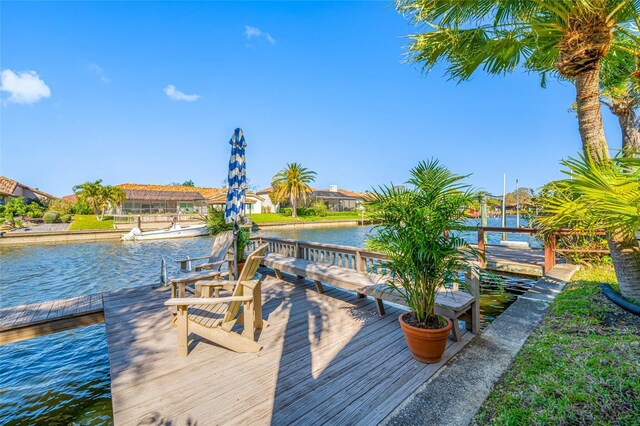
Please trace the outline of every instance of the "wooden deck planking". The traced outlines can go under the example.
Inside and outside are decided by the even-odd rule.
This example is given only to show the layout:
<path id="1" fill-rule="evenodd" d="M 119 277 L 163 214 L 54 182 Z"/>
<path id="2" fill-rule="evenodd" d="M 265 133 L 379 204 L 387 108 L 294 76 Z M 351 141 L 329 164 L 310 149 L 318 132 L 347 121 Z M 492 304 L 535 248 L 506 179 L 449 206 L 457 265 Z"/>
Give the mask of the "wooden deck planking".
<path id="1" fill-rule="evenodd" d="M 239 354 L 235 354 L 231 352 L 227 351 L 224 355 L 231 358 L 232 361 L 235 356 L 236 358 L 240 355 Z M 260 359 L 260 363 L 264 361 L 264 353 L 263 353 Z M 271 319 L 271 323 L 272 327 L 274 325 L 274 321 L 272 320 Z M 223 362 L 226 360 L 221 359 L 218 361 Z M 270 326 L 267 330 L 268 330 L 271 328 L 272 330 L 276 327 L 272 328 Z M 212 370 L 215 371 L 215 369 Z M 265 334 L 266 336 L 266 331 Z"/>
<path id="2" fill-rule="evenodd" d="M 193 345 L 188 358 L 176 357 L 176 331 L 170 325 L 170 314 L 162 304 L 169 296 L 169 291 L 147 287 L 106 294 L 104 301 L 108 348 L 111 368 L 114 417 L 116 424 L 136 424 L 141 421 L 181 424 L 186 422 L 239 424 L 243 423 L 282 424 L 301 418 L 321 423 L 333 418 L 352 423 L 365 418 L 382 419 L 418 386 L 441 367 L 442 363 L 430 367 L 411 359 L 397 322 L 398 309 L 392 307 L 386 317 L 376 316 L 373 300 L 358 298 L 350 293 L 328 287 L 326 294 L 318 294 L 312 282 L 286 278 L 289 283 L 268 276 L 263 289 L 265 312 L 269 325 L 261 334 L 259 341 L 265 347 L 257 354 L 237 354 L 202 340 Z M 453 356 L 469 339 L 468 333 L 460 343 L 450 342 L 445 357 Z M 381 408 L 374 417 L 365 408 Z M 363 409 L 349 409 L 354 405 Z"/>
<path id="3" fill-rule="evenodd" d="M 192 370 L 197 370 L 193 372 L 201 375 L 212 374 L 216 374 L 216 368 L 212 368 L 208 371 L 203 371 L 202 367 L 196 364 L 191 365 L 180 369 L 182 373 L 188 373 Z M 229 361 L 232 362 L 240 356 L 245 356 L 245 354 L 238 354 L 228 351 L 224 351 L 216 360 L 221 363 Z M 175 354 L 161 361 L 160 374 L 166 375 L 168 366 L 175 363 Z M 138 401 L 135 399 L 145 398 L 145 396 L 135 392 L 130 395 L 127 395 L 127 402 L 130 404 L 134 404 Z M 272 317 L 270 318 L 271 324 L 264 332 L 263 337 L 266 338 L 277 328 L 275 326 L 276 322 Z M 258 364 L 263 363 L 268 353 L 269 348 L 265 348 L 260 354 Z M 174 391 L 179 396 L 182 391 L 178 389 Z M 148 380 L 151 375 L 146 375 L 144 380 Z M 128 399 L 130 397 L 134 398 L 134 400 Z M 150 372 L 152 376 L 154 372 Z M 198 398 L 197 394 L 194 398 Z M 168 399 L 172 399 L 170 395 Z M 191 385 L 187 385 L 189 388 Z M 168 396 L 166 394 L 162 396 Z"/>
<path id="4" fill-rule="evenodd" d="M 43 302 L 0 309 L 0 345 L 40 336 L 73 328 L 97 323 L 102 321 L 102 295 L 98 294 Z"/>

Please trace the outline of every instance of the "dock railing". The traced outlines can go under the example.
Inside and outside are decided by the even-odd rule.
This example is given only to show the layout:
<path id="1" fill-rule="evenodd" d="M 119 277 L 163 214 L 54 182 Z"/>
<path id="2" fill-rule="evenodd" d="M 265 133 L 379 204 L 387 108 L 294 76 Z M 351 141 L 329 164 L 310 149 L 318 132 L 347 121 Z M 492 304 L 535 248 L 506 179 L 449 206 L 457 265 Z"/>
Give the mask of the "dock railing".
<path id="1" fill-rule="evenodd" d="M 369 271 L 375 271 L 382 274 L 386 273 L 385 262 L 386 258 L 383 254 L 369 251 L 351 246 L 302 241 L 281 238 L 267 237 L 259 235 L 250 238 L 255 244 L 260 245 L 265 243 L 269 244 L 268 251 L 270 252 L 330 265 L 338 266 L 362 272 Z"/>
<path id="2" fill-rule="evenodd" d="M 592 235 L 605 235 L 604 230 L 586 231 L 570 229 L 560 229 L 544 235 L 543 239 L 544 247 L 544 274 L 548 272 L 557 264 L 556 253 L 593 253 L 608 254 L 609 250 L 586 249 L 564 248 L 558 248 L 558 237 L 568 235 L 585 234 L 589 233 Z M 505 234 L 510 233 L 514 233 L 534 235 L 540 235 L 540 229 L 536 228 L 498 227 L 481 227 L 477 228 L 479 260 L 483 268 L 486 267 L 486 234 L 490 232 L 501 233 Z"/>
<path id="3" fill-rule="evenodd" d="M 386 273 L 385 262 L 386 258 L 383 254 L 369 251 L 357 247 L 323 243 L 303 241 L 257 235 L 250 239 L 256 244 L 268 243 L 270 252 L 321 263 L 348 268 L 363 272 L 368 271 L 374 271 L 382 274 Z M 545 235 L 543 239 L 544 245 L 544 263 L 543 274 L 549 272 L 557 263 L 556 254 L 569 253 L 591 253 L 608 254 L 609 250 L 565 248 L 558 248 L 558 237 L 579 234 L 604 235 L 605 231 L 583 231 L 568 229 L 561 229 Z M 478 260 L 482 269 L 487 267 L 486 261 L 487 245 L 485 235 L 490 232 L 503 233 L 513 233 L 535 235 L 539 235 L 540 230 L 536 228 L 477 227 L 478 243 Z"/>

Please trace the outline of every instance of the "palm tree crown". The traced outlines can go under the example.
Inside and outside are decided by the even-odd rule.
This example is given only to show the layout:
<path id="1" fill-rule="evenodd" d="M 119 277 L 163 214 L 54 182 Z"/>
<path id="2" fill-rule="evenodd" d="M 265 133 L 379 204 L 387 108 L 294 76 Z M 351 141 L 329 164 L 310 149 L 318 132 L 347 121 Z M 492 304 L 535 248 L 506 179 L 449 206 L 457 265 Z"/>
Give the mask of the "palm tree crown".
<path id="1" fill-rule="evenodd" d="M 598 83 L 601 60 L 608 56 L 612 63 L 630 56 L 637 59 L 640 55 L 637 21 L 640 0 L 397 0 L 397 10 L 417 24 L 426 24 L 432 30 L 419 34 L 410 35 L 408 60 L 422 65 L 426 72 L 439 62 L 446 62 L 447 72 L 454 80 L 467 80 L 479 67 L 491 74 L 503 74 L 511 72 L 522 66 L 528 70 L 541 73 L 544 82 L 547 74 L 575 80 L 580 131 L 584 152 L 597 158 L 605 158 L 609 156 L 600 113 Z"/>
<path id="2" fill-rule="evenodd" d="M 79 185 L 75 185 L 72 189 L 77 195 L 92 207 L 97 218 L 100 214 L 98 213 L 103 196 L 103 191 L 102 180 L 100 179 L 93 182 L 88 181 Z"/>
<path id="3" fill-rule="evenodd" d="M 289 199 L 293 208 L 292 216 L 297 218 L 297 203 L 300 199 L 305 200 L 307 195 L 312 191 L 310 185 L 315 179 L 317 173 L 304 167 L 299 163 L 288 163 L 286 167 L 275 175 L 272 180 L 272 186 L 274 190 L 275 197 L 280 200 Z"/>

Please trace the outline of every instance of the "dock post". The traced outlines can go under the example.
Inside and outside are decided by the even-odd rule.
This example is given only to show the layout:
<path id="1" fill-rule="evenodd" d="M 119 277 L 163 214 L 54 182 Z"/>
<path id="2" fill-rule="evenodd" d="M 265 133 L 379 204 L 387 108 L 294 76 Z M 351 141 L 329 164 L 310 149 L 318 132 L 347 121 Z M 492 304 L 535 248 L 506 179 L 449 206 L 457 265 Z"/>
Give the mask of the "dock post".
<path id="1" fill-rule="evenodd" d="M 481 226 L 483 227 L 487 227 L 488 225 L 487 208 L 487 203 L 486 196 L 483 192 L 483 194 L 481 194 L 481 204 L 480 208 L 481 220 Z M 485 235 L 484 233 L 484 241 L 485 245 L 488 242 L 486 233 Z"/>
<path id="2" fill-rule="evenodd" d="M 555 233 L 551 233 L 545 240 L 544 253 L 544 274 L 548 273 L 556 264 L 556 246 L 557 238 Z"/>
<path id="3" fill-rule="evenodd" d="M 480 263 L 482 268 L 486 268 L 486 246 L 485 242 L 486 240 L 485 231 L 483 227 L 478 227 L 478 251 L 479 253 L 478 260 Z"/>

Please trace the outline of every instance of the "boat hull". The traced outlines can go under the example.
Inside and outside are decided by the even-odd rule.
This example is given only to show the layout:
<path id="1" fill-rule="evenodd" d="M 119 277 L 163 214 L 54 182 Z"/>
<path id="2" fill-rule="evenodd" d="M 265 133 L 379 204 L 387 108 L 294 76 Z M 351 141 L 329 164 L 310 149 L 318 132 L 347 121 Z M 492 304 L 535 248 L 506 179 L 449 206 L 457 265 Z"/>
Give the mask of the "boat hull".
<path id="1" fill-rule="evenodd" d="M 133 235 L 129 240 L 140 241 L 164 239 L 187 238 L 207 235 L 209 233 L 207 225 L 196 225 L 174 230 L 160 230 L 143 232 L 137 235 Z"/>

